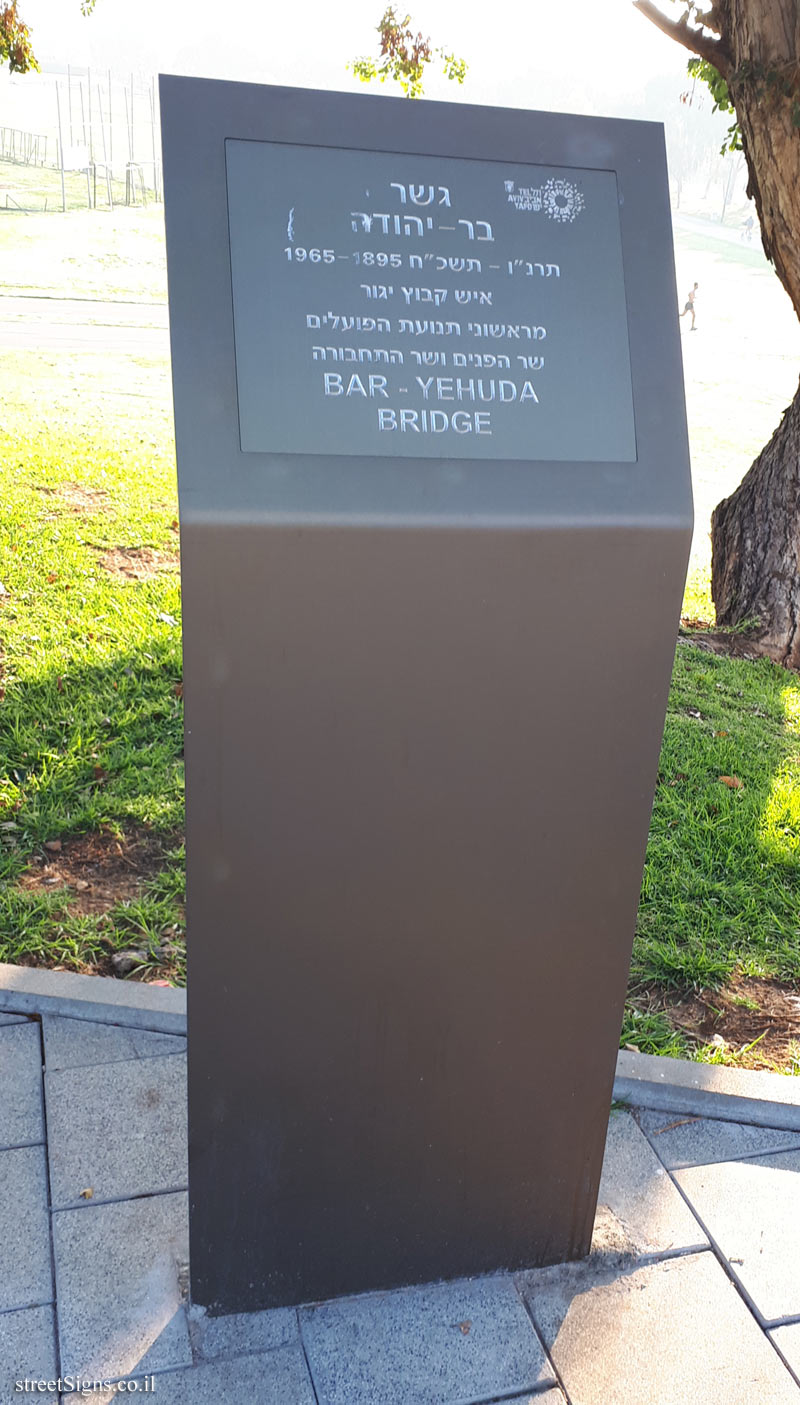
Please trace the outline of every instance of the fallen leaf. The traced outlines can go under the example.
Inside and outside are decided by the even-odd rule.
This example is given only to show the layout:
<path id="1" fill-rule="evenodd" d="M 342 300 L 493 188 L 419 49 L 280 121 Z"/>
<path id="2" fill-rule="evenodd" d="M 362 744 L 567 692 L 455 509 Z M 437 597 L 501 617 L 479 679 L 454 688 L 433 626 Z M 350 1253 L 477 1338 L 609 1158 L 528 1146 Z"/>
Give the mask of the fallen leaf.
<path id="1" fill-rule="evenodd" d="M 468 1335 L 471 1329 L 472 1324 L 472 1320 L 465 1320 L 458 1324 L 459 1329 L 463 1335 Z"/>
<path id="2" fill-rule="evenodd" d="M 93 1198 L 93 1188 L 85 1188 L 79 1193 L 81 1198 L 83 1198 L 86 1200 Z"/>
<path id="3" fill-rule="evenodd" d="M 57 581 L 58 577 L 57 573 L 50 572 L 46 578 L 47 583 L 51 584 Z"/>
<path id="4" fill-rule="evenodd" d="M 743 782 L 738 777 L 734 776 L 721 775 L 719 778 L 720 782 L 732 789 L 737 790 L 743 788 Z"/>
<path id="5" fill-rule="evenodd" d="M 95 765 L 93 768 L 93 773 L 96 780 L 101 781 L 107 779 L 108 773 L 101 765 Z"/>
<path id="6" fill-rule="evenodd" d="M 183 697 L 183 683 L 176 683 L 173 690 L 176 697 L 181 698 Z"/>
<path id="7" fill-rule="evenodd" d="M 58 676 L 56 682 L 57 690 L 59 693 L 63 692 L 64 688 L 63 680 L 61 676 Z"/>
<path id="8" fill-rule="evenodd" d="M 639 1053 L 641 1052 L 640 1048 L 634 1044 L 630 1043 L 626 1043 L 624 1048 L 629 1051 Z"/>
<path id="9" fill-rule="evenodd" d="M 725 730 L 719 730 L 714 733 L 714 737 L 727 737 L 729 734 L 729 732 Z"/>
<path id="10" fill-rule="evenodd" d="M 47 851 L 55 853 L 61 852 L 62 848 L 62 842 L 58 839 L 53 839 L 55 840 L 45 841 L 44 846 L 43 846 Z"/>

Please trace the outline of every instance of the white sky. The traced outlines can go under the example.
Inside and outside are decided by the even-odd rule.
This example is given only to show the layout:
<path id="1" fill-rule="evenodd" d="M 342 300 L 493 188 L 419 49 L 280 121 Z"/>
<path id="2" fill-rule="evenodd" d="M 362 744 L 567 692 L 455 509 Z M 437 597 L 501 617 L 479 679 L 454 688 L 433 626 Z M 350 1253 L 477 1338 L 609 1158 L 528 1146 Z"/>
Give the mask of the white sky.
<path id="1" fill-rule="evenodd" d="M 145 74 L 159 71 L 302 86 L 345 89 L 359 87 L 344 65 L 358 53 L 377 52 L 376 27 L 386 0 L 301 0 L 283 4 L 270 0 L 97 0 L 96 12 L 86 20 L 80 13 L 79 0 L 21 0 L 20 11 L 32 29 L 35 48 L 41 61 Z M 650 76 L 674 80 L 664 84 L 665 101 L 673 102 L 686 85 L 686 53 L 654 29 L 626 0 L 498 0 L 491 4 L 450 0 L 407 0 L 413 21 L 437 44 L 444 44 L 469 62 L 465 86 L 429 79 L 426 96 L 478 103 L 624 114 L 640 98 Z"/>

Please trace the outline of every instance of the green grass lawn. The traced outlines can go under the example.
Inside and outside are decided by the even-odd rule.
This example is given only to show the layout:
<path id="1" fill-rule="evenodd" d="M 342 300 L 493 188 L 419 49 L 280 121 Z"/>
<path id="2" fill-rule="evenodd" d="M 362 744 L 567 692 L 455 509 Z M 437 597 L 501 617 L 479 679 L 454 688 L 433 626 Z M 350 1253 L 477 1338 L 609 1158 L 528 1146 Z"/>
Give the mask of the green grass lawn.
<path id="1" fill-rule="evenodd" d="M 32 438 L 19 432 L 0 434 L 0 477 L 4 507 L 0 529 L 0 617 L 3 702 L 0 711 L 0 959 L 106 969 L 111 951 L 133 946 L 156 959 L 161 938 L 182 933 L 182 844 L 183 808 L 180 613 L 174 467 L 170 450 L 137 436 L 110 442 L 99 430 L 87 439 L 39 425 Z M 136 850 L 146 837 L 151 872 L 136 896 L 100 913 L 87 912 L 74 890 L 19 883 L 33 856 L 49 855 L 45 845 L 88 833 L 122 839 Z M 108 569 L 104 561 L 140 573 L 141 579 Z M 183 962 L 169 961 L 169 973 L 182 976 Z"/>
<path id="2" fill-rule="evenodd" d="M 800 681 L 764 660 L 753 662 L 716 656 L 690 643 L 680 642 L 677 652 L 640 905 L 633 976 L 682 985 L 719 984 L 738 966 L 747 974 L 795 979 L 800 975 L 800 935 L 797 924 L 800 854 Z"/>
<path id="3" fill-rule="evenodd" d="M 168 358 L 23 350 L 3 354 L 3 419 L 0 428 L 0 667 L 0 959 L 110 972 L 114 952 L 136 950 L 133 976 L 184 981 L 180 605 Z M 750 1055 L 688 1031 L 669 1003 L 686 992 L 730 989 L 732 980 L 774 980 L 800 988 L 800 680 L 768 663 L 715 655 L 684 638 L 678 646 L 645 869 L 623 1041 L 642 1050 L 745 1063 Z M 683 337 L 698 528 L 683 613 L 694 619 L 714 618 L 708 588 L 708 513 L 745 471 L 795 387 L 800 342 L 781 290 L 760 264 L 694 245 L 690 236 L 679 242 L 679 278 L 701 282 L 697 336 Z M 0 223 L 5 293 L 22 284 L 50 292 L 163 301 L 163 252 L 160 210 L 18 218 L 19 243 L 10 238 L 11 218 Z M 132 875 L 111 900 L 91 902 L 104 863 Z M 800 1072 L 800 1054 L 788 1050 L 776 1066 Z M 753 361 L 759 338 L 765 339 L 763 363 Z"/>
<path id="4" fill-rule="evenodd" d="M 78 298 L 100 298 L 166 302 L 166 277 L 163 205 L 140 208 L 88 211 L 86 207 L 69 214 L 17 214 L 0 210 L 0 295 L 30 292 L 43 295 Z M 85 177 L 83 183 L 85 205 Z"/>
<path id="5" fill-rule="evenodd" d="M 60 170 L 51 166 L 36 166 L 0 159 L 0 210 L 8 209 L 12 212 L 60 212 L 65 205 L 67 212 L 88 210 L 90 197 L 98 211 L 109 209 L 109 184 L 112 206 L 125 206 L 127 196 L 125 179 L 111 177 L 107 184 L 104 170 L 99 168 L 94 179 L 83 172 L 64 172 L 63 192 Z M 141 187 L 138 177 L 135 182 L 135 199 L 142 201 Z M 153 198 L 153 190 L 145 190 L 145 196 L 150 202 Z"/>

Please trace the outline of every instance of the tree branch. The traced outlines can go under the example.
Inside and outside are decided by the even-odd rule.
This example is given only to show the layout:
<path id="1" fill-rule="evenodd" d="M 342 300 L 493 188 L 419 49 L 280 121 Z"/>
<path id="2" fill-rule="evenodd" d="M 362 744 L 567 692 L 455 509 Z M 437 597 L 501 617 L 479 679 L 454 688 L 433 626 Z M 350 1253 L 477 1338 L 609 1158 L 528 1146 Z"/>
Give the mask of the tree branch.
<path id="1" fill-rule="evenodd" d="M 699 30 L 690 27 L 685 17 L 678 21 L 671 20 L 650 0 L 633 0 L 634 6 L 663 33 L 692 52 L 707 60 L 726 78 L 732 69 L 732 59 L 726 46 L 721 39 L 714 39 Z"/>
<path id="2" fill-rule="evenodd" d="M 718 12 L 716 3 L 712 3 L 709 9 L 703 13 L 695 12 L 694 17 L 696 21 L 704 28 L 712 30 L 716 35 L 722 35 L 722 22 Z"/>

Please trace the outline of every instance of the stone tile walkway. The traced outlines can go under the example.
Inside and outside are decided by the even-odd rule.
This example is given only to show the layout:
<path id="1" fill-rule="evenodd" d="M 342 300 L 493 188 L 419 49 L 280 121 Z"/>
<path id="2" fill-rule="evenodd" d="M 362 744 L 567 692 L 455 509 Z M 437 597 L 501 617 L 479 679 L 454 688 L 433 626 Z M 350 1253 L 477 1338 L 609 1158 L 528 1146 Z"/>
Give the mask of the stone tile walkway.
<path id="1" fill-rule="evenodd" d="M 175 1035 L 44 1013 L 40 1018 L 0 1013 L 0 1405 L 23 1398 L 15 1383 L 61 1380 L 61 1401 L 97 1405 L 123 1395 L 113 1383 L 138 1381 L 139 1393 L 172 1405 L 491 1405 L 800 1405 L 800 1132 L 639 1108 L 612 1111 L 592 1254 L 581 1263 L 381 1293 L 292 1309 L 214 1319 L 189 1304 L 185 1111 L 185 1040 Z"/>

